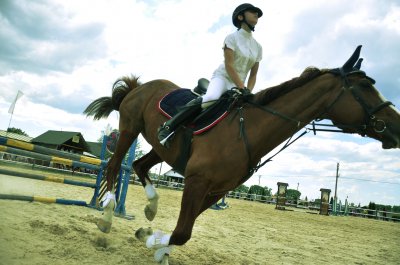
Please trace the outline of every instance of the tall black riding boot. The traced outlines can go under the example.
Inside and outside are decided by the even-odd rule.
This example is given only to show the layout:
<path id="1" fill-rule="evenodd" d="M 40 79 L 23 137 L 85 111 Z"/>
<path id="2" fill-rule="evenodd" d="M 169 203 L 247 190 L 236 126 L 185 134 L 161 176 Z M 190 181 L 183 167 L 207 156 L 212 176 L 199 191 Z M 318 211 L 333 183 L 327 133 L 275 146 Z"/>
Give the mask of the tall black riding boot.
<path id="1" fill-rule="evenodd" d="M 199 97 L 195 99 L 194 99 L 189 102 L 184 106 L 182 108 L 178 113 L 169 120 L 162 125 L 158 130 L 158 138 L 160 142 L 163 146 L 165 146 L 169 138 L 173 133 L 177 127 L 185 122 L 187 122 L 196 115 L 201 112 L 202 108 L 201 107 L 202 99 L 203 98 Z"/>

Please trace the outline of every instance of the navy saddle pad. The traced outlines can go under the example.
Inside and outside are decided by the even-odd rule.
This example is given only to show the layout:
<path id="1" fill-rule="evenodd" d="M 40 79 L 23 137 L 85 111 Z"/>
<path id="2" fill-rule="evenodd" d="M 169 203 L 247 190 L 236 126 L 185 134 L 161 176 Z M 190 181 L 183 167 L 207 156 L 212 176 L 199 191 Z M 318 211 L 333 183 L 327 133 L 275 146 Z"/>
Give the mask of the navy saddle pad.
<path id="1" fill-rule="evenodd" d="M 227 99 L 222 98 L 206 109 L 201 112 L 197 117 L 193 117 L 193 120 L 186 125 L 193 129 L 195 135 L 200 134 L 207 131 L 219 123 L 222 119 L 226 117 L 228 113 L 228 109 L 231 101 Z M 171 92 L 166 95 L 159 101 L 158 108 L 161 113 L 168 118 L 170 118 L 175 115 L 179 111 L 180 107 L 184 105 L 193 99 L 197 98 L 197 95 L 193 94 L 190 89 L 178 89 Z"/>

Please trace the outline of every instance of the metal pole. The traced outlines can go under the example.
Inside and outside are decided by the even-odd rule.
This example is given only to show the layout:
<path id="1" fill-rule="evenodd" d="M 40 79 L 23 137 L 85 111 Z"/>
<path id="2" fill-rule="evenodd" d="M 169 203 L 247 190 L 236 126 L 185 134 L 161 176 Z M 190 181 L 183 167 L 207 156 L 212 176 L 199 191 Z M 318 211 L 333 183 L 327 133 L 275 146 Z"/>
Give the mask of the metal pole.
<path id="1" fill-rule="evenodd" d="M 159 170 L 159 175 L 158 173 L 156 188 L 158 188 L 160 179 L 160 176 L 162 168 L 163 162 L 161 162 Z"/>
<path id="2" fill-rule="evenodd" d="M 336 179 L 335 186 L 335 191 L 334 198 L 333 209 L 334 207 L 333 211 L 334 215 L 337 215 L 337 208 L 336 210 L 337 206 L 337 186 L 339 174 L 338 171 L 339 173 L 339 163 L 337 163 Z"/>
<path id="3" fill-rule="evenodd" d="M 11 113 L 11 115 L 8 126 L 6 132 L 6 137 L 8 137 L 8 134 L 12 119 L 13 115 L 13 113 Z"/>
<path id="4" fill-rule="evenodd" d="M 161 162 L 158 175 L 158 180 L 160 177 L 160 176 L 162 168 L 162 162 Z"/>

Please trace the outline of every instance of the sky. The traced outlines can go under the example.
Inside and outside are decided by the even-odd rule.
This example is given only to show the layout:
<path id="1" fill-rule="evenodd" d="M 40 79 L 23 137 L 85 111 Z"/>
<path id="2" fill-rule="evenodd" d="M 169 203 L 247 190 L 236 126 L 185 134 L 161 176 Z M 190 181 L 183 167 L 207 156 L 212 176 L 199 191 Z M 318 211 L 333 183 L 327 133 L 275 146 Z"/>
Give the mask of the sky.
<path id="1" fill-rule="evenodd" d="M 33 138 L 49 130 L 57 130 L 81 132 L 87 141 L 97 141 L 108 124 L 114 128 L 118 128 L 118 112 L 113 112 L 108 119 L 95 122 L 81 113 L 96 98 L 111 95 L 111 86 L 116 79 L 125 75 L 139 75 L 142 82 L 158 79 L 167 79 L 185 88 L 193 88 L 200 77 L 210 78 L 213 72 L 223 60 L 222 44 L 226 35 L 235 31 L 230 19 L 234 8 L 243 2 L 234 0 L 135 0 L 99 0 L 93 1 L 71 0 L 1 0 L 0 5 L 0 129 L 6 130 L 12 116 L 7 112 L 19 89 L 24 94 L 17 102 L 11 121 L 11 127 L 20 128 Z M 337 0 L 333 1 L 313 0 L 304 1 L 290 0 L 272 1 L 259 0 L 250 2 L 261 8 L 265 14 L 259 20 L 254 36 L 263 47 L 263 55 L 254 92 L 276 85 L 299 75 L 306 67 L 331 68 L 342 66 L 359 44 L 364 45 L 360 55 L 364 58 L 362 69 L 377 81 L 376 88 L 388 99 L 400 107 L 400 2 L 390 0 Z M 343 202 L 346 198 L 356 204 L 367 205 L 370 201 L 381 204 L 400 205 L 400 150 L 382 150 L 380 142 L 359 136 L 330 133 L 308 133 L 253 175 L 245 185 L 259 184 L 277 190 L 277 182 L 287 182 L 290 189 L 297 189 L 302 193 L 301 198 L 315 199 L 320 197 L 320 188 L 335 189 L 336 166 L 339 162 L 338 198 Z M 141 139 L 142 148 L 146 151 L 151 148 Z M 168 171 L 169 167 L 163 164 L 161 172 Z M 151 169 L 158 173 L 160 164 Z"/>

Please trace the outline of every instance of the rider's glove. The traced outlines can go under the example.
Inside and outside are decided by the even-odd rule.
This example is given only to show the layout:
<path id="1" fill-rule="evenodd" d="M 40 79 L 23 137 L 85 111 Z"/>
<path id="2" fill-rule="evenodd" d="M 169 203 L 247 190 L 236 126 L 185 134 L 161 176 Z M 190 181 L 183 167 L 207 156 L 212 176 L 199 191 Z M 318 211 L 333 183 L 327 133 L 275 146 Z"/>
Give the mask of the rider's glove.
<path id="1" fill-rule="evenodd" d="M 244 87 L 241 91 L 243 96 L 247 96 L 251 94 L 251 92 L 248 88 Z"/>
<path id="2" fill-rule="evenodd" d="M 246 97 L 251 97 L 253 95 L 249 89 L 245 87 L 242 89 L 235 87 L 231 89 L 233 90 L 231 91 L 234 91 L 237 96 L 242 96 L 248 98 Z"/>

